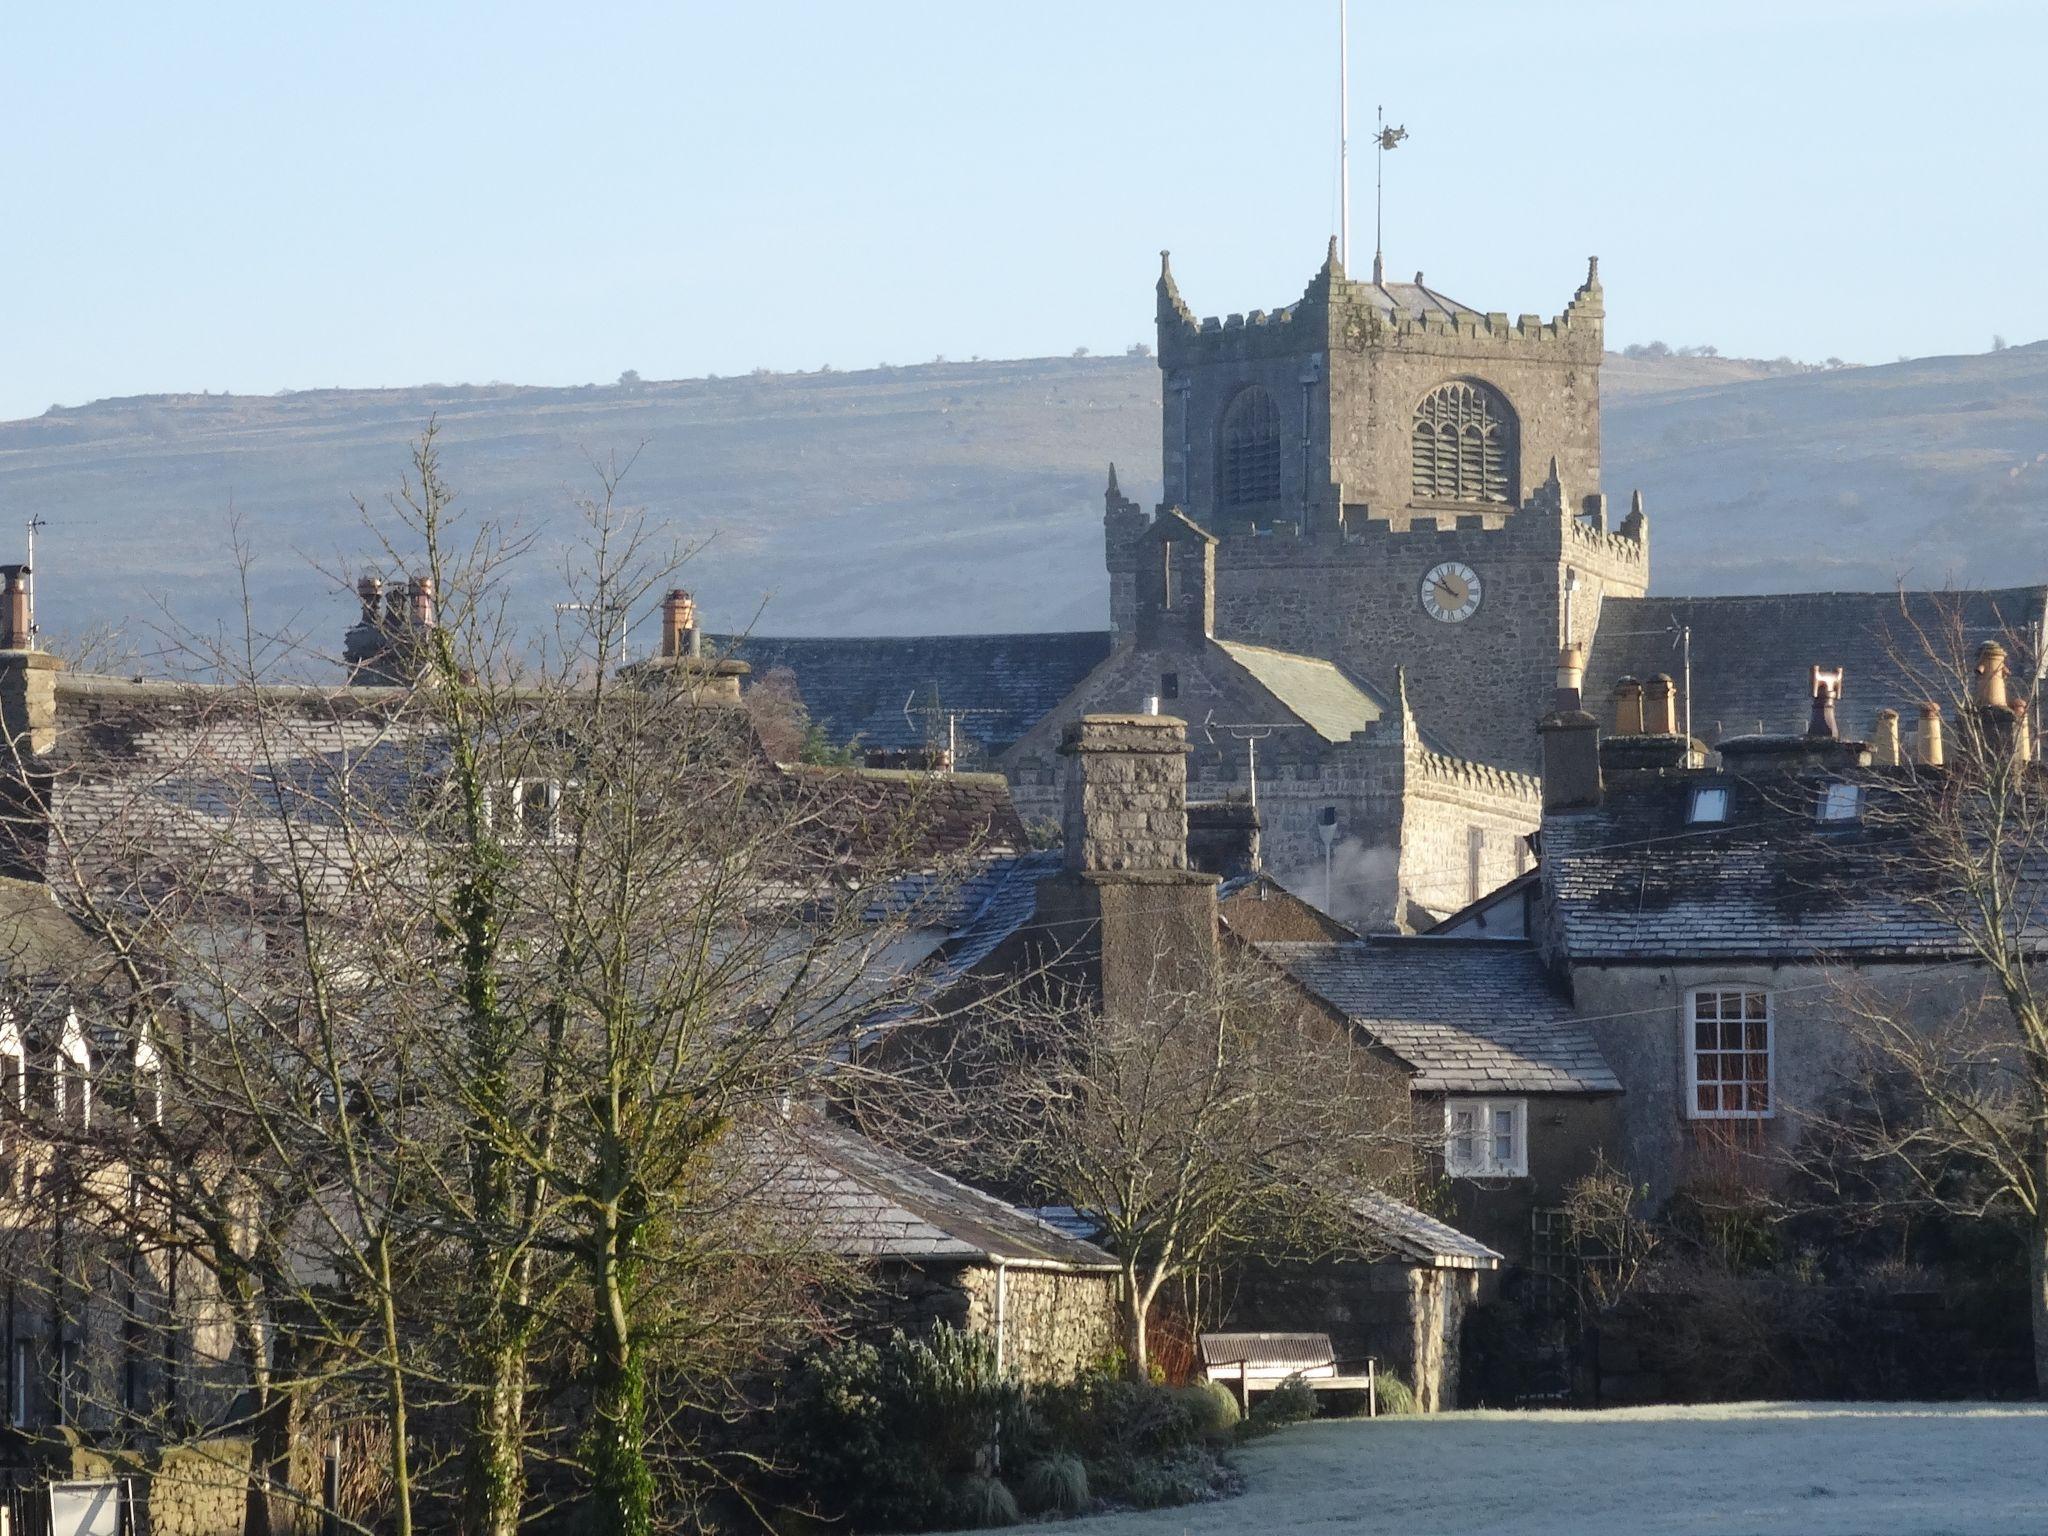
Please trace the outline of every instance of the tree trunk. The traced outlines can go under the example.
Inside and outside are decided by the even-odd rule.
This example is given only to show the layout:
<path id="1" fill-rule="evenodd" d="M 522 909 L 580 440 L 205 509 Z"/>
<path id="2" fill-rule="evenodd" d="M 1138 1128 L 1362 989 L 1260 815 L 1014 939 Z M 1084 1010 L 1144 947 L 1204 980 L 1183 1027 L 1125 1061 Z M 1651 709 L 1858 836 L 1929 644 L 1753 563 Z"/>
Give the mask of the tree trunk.
<path id="1" fill-rule="evenodd" d="M 1140 1284 L 1136 1272 L 1126 1272 L 1124 1290 L 1123 1343 L 1127 1376 L 1141 1383 L 1149 1380 L 1147 1329 L 1148 1293 Z"/>
<path id="2" fill-rule="evenodd" d="M 524 1499 L 523 1410 L 526 1368 L 524 1342 L 500 1315 L 488 1318 L 484 1335 L 472 1343 L 469 1353 L 478 1372 L 478 1385 L 465 1414 L 460 1524 L 464 1536 L 515 1536 Z"/>
<path id="3" fill-rule="evenodd" d="M 653 1485 L 645 1450 L 645 1387 L 641 1359 L 632 1327 L 629 1287 L 631 1237 L 614 1212 L 604 1212 L 597 1220 L 592 1253 L 596 1312 L 590 1377 L 590 1416 L 584 1439 L 584 1458 L 591 1485 L 582 1523 L 589 1536 L 651 1536 Z"/>

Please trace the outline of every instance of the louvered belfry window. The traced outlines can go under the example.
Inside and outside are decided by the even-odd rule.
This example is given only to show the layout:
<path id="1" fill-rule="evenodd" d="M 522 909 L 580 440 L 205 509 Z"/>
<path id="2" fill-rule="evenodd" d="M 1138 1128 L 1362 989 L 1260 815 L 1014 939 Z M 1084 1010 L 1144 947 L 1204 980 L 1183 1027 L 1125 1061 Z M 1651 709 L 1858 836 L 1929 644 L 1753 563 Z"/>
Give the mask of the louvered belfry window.
<path id="1" fill-rule="evenodd" d="M 1224 506 L 1242 506 L 1277 500 L 1281 493 L 1281 443 L 1277 409 L 1270 393 L 1254 385 L 1238 393 L 1224 416 L 1220 436 L 1220 500 Z"/>
<path id="2" fill-rule="evenodd" d="M 1512 504 L 1515 498 L 1513 467 L 1516 453 L 1516 421 L 1505 399 L 1482 384 L 1459 380 L 1442 384 L 1425 396 L 1416 408 L 1412 438 L 1413 494 L 1418 501 Z"/>

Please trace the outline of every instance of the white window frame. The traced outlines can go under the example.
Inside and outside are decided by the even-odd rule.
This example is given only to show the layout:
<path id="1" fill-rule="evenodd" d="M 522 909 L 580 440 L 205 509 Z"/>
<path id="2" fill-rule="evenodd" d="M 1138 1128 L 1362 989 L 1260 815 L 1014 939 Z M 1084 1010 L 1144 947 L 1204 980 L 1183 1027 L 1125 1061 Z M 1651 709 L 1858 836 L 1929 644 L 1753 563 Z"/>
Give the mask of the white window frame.
<path id="1" fill-rule="evenodd" d="M 1861 820 L 1863 805 L 1863 790 L 1861 785 L 1844 781 L 1831 781 L 1823 787 L 1817 808 L 1817 819 L 1824 824 L 1839 824 L 1855 822 Z"/>
<path id="2" fill-rule="evenodd" d="M 1730 799 L 1729 787 L 1725 785 L 1701 785 L 1693 788 L 1688 802 L 1687 821 L 1689 825 L 1723 824 L 1727 822 Z M 1703 807 L 1710 802 L 1716 807 L 1716 813 L 1711 815 L 1702 814 Z"/>
<path id="3" fill-rule="evenodd" d="M 1773 994 L 1768 987 L 1736 982 L 1719 982 L 1688 988 L 1683 996 L 1682 1043 L 1686 1065 L 1686 1117 L 1701 1120 L 1762 1120 L 1775 1118 L 1778 1098 L 1775 1061 L 1775 1007 Z M 1701 1056 L 1710 1055 L 1720 1058 L 1732 1054 L 1746 1056 L 1760 1054 L 1766 1059 L 1761 1108 L 1746 1103 L 1730 1108 L 1724 1102 L 1728 1087 L 1741 1086 L 1746 1101 L 1750 1079 L 1716 1075 L 1703 1081 L 1700 1074 Z M 1761 1054 L 1749 1049 L 1745 1039 L 1736 1051 L 1728 1051 L 1725 1027 L 1730 1021 L 1744 1026 L 1761 1021 L 1765 1045 Z M 1732 1021 L 1722 1017 L 1723 998 L 1742 997 L 1742 1016 Z M 1698 1029 L 1703 1022 L 1715 1023 L 1717 1043 L 1709 1048 L 1700 1044 Z M 1710 1021 L 1699 1018 L 1700 998 L 1716 997 L 1716 1018 Z M 1747 998 L 1762 997 L 1763 1015 L 1760 1021 L 1749 1019 Z M 1703 1086 L 1716 1090 L 1716 1105 L 1703 1108 L 1700 1097 Z"/>
<path id="4" fill-rule="evenodd" d="M 1455 1178 L 1500 1178 L 1527 1177 L 1528 1162 L 1528 1111 L 1526 1098 L 1447 1096 L 1444 1102 L 1444 1163 L 1446 1175 Z M 1495 1116 L 1503 1114 L 1511 1116 L 1512 1152 L 1503 1160 L 1494 1145 L 1499 1134 Z M 1460 1129 L 1459 1116 L 1468 1113 L 1472 1116 L 1467 1128 Z"/>

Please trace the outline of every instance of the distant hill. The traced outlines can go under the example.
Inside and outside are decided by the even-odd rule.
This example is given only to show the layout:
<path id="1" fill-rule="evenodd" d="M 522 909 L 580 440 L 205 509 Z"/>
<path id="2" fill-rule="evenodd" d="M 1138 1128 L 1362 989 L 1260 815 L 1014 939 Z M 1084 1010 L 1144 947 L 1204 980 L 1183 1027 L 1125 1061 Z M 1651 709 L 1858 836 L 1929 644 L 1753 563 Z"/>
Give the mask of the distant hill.
<path id="1" fill-rule="evenodd" d="M 1126 490 L 1148 503 L 1158 495 L 1159 374 L 1151 359 L 1117 357 L 930 364 L 892 369 L 553 389 L 490 385 L 107 400 L 0 426 L 0 518 L 45 517 L 37 594 L 46 626 L 70 630 L 95 622 L 147 623 L 162 599 L 187 623 L 232 619 L 241 600 L 228 548 L 231 509 L 253 554 L 252 591 L 261 617 L 339 636 L 349 605 L 309 560 L 333 568 L 369 548 L 352 495 L 376 506 L 406 468 L 406 445 L 431 417 L 441 426 L 447 472 L 472 513 L 519 520 L 542 533 L 517 579 L 537 614 L 556 593 L 560 548 L 574 528 L 573 498 L 595 488 L 588 456 L 637 455 L 624 494 L 656 510 L 681 537 L 710 540 L 689 577 L 715 627 L 797 634 L 984 632 L 1094 627 L 1106 621 L 1099 527 L 1104 467 L 1115 459 Z M 1604 372 L 1606 489 L 1619 505 L 1636 485 L 1647 494 L 1657 589 L 1677 593 L 1888 587 L 1904 572 L 1920 583 L 2005 583 L 2048 576 L 2048 344 L 1989 354 L 1820 371 L 1716 357 L 1610 358 Z M 0 551 L 18 546 L 0 523 Z"/>

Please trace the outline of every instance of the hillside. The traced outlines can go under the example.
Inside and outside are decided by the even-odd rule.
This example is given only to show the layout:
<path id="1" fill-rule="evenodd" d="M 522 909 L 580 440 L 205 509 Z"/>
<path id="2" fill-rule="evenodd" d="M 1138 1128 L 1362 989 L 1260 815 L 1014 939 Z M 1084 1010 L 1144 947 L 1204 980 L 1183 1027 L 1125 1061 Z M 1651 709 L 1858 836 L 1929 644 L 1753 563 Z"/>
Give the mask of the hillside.
<path id="1" fill-rule="evenodd" d="M 517 520 L 542 532 L 518 579 L 537 612 L 555 595 L 561 542 L 574 532 L 573 498 L 594 488 L 589 456 L 637 455 L 625 491 L 704 548 L 690 576 L 714 625 L 790 633 L 961 632 L 1092 627 L 1105 621 L 1098 524 L 1104 465 L 1115 459 L 1127 490 L 1149 503 L 1158 489 L 1158 373 L 1150 359 L 1088 358 L 932 364 L 884 370 L 554 389 L 490 385 L 111 400 L 0 426 L 0 508 L 9 518 L 45 517 L 38 590 L 45 624 L 70 631 L 98 621 L 146 625 L 165 602 L 187 623 L 229 619 L 240 601 L 228 543 L 232 512 L 253 552 L 252 589 L 262 618 L 338 634 L 349 608 L 324 574 L 368 547 L 354 495 L 376 506 L 406 467 L 406 442 L 432 417 L 442 428 L 446 471 L 472 514 Z M 2048 522 L 2048 344 L 1990 354 L 1815 372 L 1721 358 L 1610 359 L 1605 372 L 1607 490 L 1618 500 L 1641 485 L 1651 514 L 1657 588 L 1673 593 L 1889 586 L 1903 573 L 1922 583 L 2037 580 Z"/>

